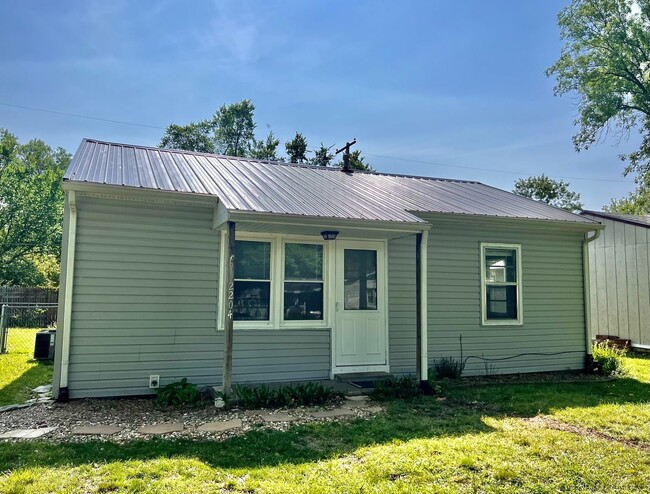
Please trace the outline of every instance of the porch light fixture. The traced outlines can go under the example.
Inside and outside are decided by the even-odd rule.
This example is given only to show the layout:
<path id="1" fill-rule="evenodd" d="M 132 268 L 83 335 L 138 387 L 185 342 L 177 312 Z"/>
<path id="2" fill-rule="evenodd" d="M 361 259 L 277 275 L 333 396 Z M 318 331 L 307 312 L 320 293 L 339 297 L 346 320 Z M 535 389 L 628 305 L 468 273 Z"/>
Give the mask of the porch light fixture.
<path id="1" fill-rule="evenodd" d="M 326 230 L 327 231 L 322 231 L 321 234 L 324 240 L 328 241 L 329 240 L 335 240 L 337 237 L 339 233 L 338 231 L 334 231 Z"/>

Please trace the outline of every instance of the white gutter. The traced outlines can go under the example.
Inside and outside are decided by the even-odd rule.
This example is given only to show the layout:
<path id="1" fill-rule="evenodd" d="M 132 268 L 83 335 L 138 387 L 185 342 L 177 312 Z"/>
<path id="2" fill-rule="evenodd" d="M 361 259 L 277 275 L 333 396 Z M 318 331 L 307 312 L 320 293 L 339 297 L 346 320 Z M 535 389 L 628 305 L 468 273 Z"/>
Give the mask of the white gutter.
<path id="1" fill-rule="evenodd" d="M 71 189 L 68 193 L 69 218 L 68 229 L 65 282 L 65 290 L 63 304 L 63 320 L 61 325 L 62 335 L 62 345 L 61 349 L 62 353 L 60 381 L 60 388 L 66 388 L 68 385 L 68 375 L 70 344 L 72 301 L 76 239 L 77 212 L 75 192 Z"/>
<path id="2" fill-rule="evenodd" d="M 584 296 L 585 328 L 586 351 L 588 355 L 591 355 L 592 338 L 591 334 L 592 330 L 591 319 L 591 305 L 590 296 L 591 298 L 590 281 L 589 251 L 588 244 L 598 239 L 603 229 L 597 229 L 592 237 L 588 237 L 588 233 L 585 233 L 585 238 L 583 242 L 583 274 Z"/>
<path id="3" fill-rule="evenodd" d="M 429 230 L 425 228 L 422 232 L 420 256 L 421 257 L 420 266 L 420 308 L 421 330 L 421 353 L 420 357 L 421 381 L 428 381 L 428 323 L 427 319 L 428 311 L 427 289 L 428 285 L 427 269 L 428 251 L 428 238 Z"/>
<path id="4" fill-rule="evenodd" d="M 637 349 L 643 350 L 650 351 L 650 345 L 645 344 L 641 344 L 631 343 L 631 347 Z"/>

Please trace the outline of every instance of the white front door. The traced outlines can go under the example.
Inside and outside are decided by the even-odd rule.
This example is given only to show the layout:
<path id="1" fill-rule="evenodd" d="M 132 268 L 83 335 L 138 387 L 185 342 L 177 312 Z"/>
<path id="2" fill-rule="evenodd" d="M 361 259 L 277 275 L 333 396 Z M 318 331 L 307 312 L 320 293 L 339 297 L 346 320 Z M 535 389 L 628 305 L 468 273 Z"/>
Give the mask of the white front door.
<path id="1" fill-rule="evenodd" d="M 385 289 L 385 244 L 381 242 L 338 240 L 337 244 L 336 257 L 335 323 L 334 332 L 334 366 L 333 373 L 363 372 L 387 370 L 387 340 L 388 334 L 386 320 L 387 303 Z"/>

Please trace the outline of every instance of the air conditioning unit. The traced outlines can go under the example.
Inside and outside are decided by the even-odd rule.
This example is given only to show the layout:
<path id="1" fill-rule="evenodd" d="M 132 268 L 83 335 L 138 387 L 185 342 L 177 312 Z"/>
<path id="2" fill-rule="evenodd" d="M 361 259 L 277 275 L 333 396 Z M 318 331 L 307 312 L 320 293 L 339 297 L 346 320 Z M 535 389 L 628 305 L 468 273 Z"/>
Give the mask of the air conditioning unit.
<path id="1" fill-rule="evenodd" d="M 42 330 L 36 333 L 34 352 L 34 359 L 39 360 L 50 360 L 54 359 L 55 342 L 56 330 Z"/>

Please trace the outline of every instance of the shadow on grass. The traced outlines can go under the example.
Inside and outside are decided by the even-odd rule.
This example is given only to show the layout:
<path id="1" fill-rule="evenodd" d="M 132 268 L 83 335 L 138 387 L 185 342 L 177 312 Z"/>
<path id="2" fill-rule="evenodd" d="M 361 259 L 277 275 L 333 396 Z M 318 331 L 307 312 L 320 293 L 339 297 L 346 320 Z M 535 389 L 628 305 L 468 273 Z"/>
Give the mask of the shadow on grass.
<path id="1" fill-rule="evenodd" d="M 11 404 L 22 403 L 31 397 L 31 389 L 40 385 L 52 383 L 53 364 L 48 361 L 32 361 L 30 355 L 20 354 L 5 354 L 0 356 L 0 371 L 1 375 L 0 383 L 5 382 L 6 384 L 0 386 L 0 406 Z"/>
<path id="2" fill-rule="evenodd" d="M 459 437 L 470 434 L 495 432 L 485 421 L 485 417 L 531 416 L 557 408 L 595 406 L 604 403 L 642 403 L 648 401 L 648 384 L 629 378 L 617 380 L 558 384 L 549 383 L 496 385 L 463 389 L 448 389 L 446 401 L 440 401 L 433 397 L 423 397 L 411 400 L 386 402 L 387 412 L 372 419 L 333 423 L 315 423 L 293 427 L 285 432 L 263 429 L 252 430 L 245 434 L 222 441 L 167 440 L 161 439 L 135 441 L 122 445 L 106 442 L 67 443 L 62 445 L 42 441 L 0 444 L 0 464 L 5 471 L 25 467 L 52 467 L 155 459 L 194 458 L 214 468 L 236 468 L 244 469 L 313 462 L 346 454 L 361 447 L 427 438 Z"/>

